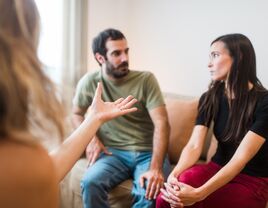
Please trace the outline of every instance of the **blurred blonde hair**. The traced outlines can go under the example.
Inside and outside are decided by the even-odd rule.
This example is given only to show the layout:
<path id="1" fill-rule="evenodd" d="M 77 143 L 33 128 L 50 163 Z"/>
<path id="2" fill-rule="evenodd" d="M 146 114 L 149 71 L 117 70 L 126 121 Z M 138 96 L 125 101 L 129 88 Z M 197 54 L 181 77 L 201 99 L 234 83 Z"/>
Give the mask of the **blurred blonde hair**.
<path id="1" fill-rule="evenodd" d="M 63 109 L 56 96 L 56 89 L 52 82 L 47 77 L 42 70 L 42 65 L 39 60 L 37 54 L 37 47 L 39 39 L 39 32 L 40 20 L 38 11 L 35 4 L 34 0 L 0 0 L 0 139 L 6 138 L 19 140 L 21 141 L 32 140 L 34 137 L 30 130 L 32 127 L 45 131 L 49 131 L 52 123 L 57 129 L 62 139 L 64 133 L 63 122 Z"/>

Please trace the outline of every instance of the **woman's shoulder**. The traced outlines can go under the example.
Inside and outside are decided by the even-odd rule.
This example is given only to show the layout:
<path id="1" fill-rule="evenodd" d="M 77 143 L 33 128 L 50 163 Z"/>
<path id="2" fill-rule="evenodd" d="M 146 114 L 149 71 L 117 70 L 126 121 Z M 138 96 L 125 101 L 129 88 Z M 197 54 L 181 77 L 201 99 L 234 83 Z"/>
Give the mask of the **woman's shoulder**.
<path id="1" fill-rule="evenodd" d="M 28 170 L 30 169 L 36 171 L 45 169 L 49 167 L 52 172 L 53 166 L 52 161 L 48 154 L 48 153 L 40 144 L 36 143 L 26 143 L 12 140 L 4 139 L 5 140 L 0 140 L 0 156 L 1 166 L 5 165 L 5 168 L 13 173 L 13 171 L 18 170 L 22 171 L 24 170 Z M 32 174 L 34 173 L 27 171 L 27 173 Z"/>
<path id="2" fill-rule="evenodd" d="M 0 195 L 0 207 L 56 207 L 58 202 L 57 195 L 58 190 L 57 185 L 55 172 L 53 163 L 46 150 L 38 144 L 26 144 L 6 139 L 0 141 L 0 188 L 1 186 Z M 14 200 L 14 196 L 16 196 L 16 200 Z"/>
<path id="3" fill-rule="evenodd" d="M 268 105 L 268 92 L 267 90 L 263 90 L 261 91 L 257 91 L 256 95 L 257 93 L 257 101 L 259 105 L 266 105 L 264 106 Z"/>

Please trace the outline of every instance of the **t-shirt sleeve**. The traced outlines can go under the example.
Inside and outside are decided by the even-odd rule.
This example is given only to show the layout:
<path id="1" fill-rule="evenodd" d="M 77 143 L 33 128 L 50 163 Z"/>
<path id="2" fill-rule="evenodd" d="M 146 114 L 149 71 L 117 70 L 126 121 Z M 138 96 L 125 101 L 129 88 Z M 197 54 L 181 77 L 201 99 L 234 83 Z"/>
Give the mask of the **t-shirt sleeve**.
<path id="1" fill-rule="evenodd" d="M 251 126 L 249 130 L 252 131 L 257 134 L 266 139 L 268 139 L 268 95 L 266 95 L 261 99 L 262 100 L 258 102 L 255 112 L 253 124 Z"/>
<path id="2" fill-rule="evenodd" d="M 145 84 L 146 98 L 146 108 L 150 110 L 156 107 L 158 107 L 165 104 L 164 101 L 161 90 L 157 81 L 155 77 L 152 73 L 149 73 L 148 79 L 147 79 Z"/>
<path id="3" fill-rule="evenodd" d="M 75 95 L 73 99 L 73 105 L 83 108 L 86 108 L 90 106 L 92 102 L 94 95 L 94 94 L 91 89 L 90 91 L 88 84 L 89 86 L 90 81 L 87 76 L 82 77 L 78 83 L 76 89 Z"/>
<path id="4" fill-rule="evenodd" d="M 199 100 L 198 107 L 198 114 L 196 120 L 195 125 L 205 125 L 205 116 L 204 112 L 201 112 L 200 114 L 199 109 L 200 107 L 203 103 L 205 99 L 206 93 L 202 94 L 202 95 Z"/>

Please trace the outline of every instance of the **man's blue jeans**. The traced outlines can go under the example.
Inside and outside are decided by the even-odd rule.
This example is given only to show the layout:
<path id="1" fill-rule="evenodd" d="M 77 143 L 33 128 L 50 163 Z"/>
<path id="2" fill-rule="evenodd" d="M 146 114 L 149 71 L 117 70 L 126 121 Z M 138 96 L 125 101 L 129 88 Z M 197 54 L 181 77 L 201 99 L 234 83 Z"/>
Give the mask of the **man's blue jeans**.
<path id="1" fill-rule="evenodd" d="M 128 151 L 111 148 L 107 149 L 114 154 L 110 155 L 106 155 L 102 153 L 99 158 L 95 163 L 95 164 L 88 168 L 81 182 L 82 193 L 83 197 L 83 203 L 85 208 L 103 208 L 110 207 L 108 203 L 108 192 L 121 182 L 127 179 L 132 178 L 134 183 L 132 191 L 133 199 L 133 207 L 138 208 L 147 208 L 154 207 L 155 201 L 153 200 L 146 200 L 145 195 L 146 189 L 140 187 L 139 182 L 140 175 L 148 170 L 151 162 L 152 151 Z M 168 160 L 166 157 L 163 167 L 163 171 L 166 179 L 170 171 L 170 165 Z"/>

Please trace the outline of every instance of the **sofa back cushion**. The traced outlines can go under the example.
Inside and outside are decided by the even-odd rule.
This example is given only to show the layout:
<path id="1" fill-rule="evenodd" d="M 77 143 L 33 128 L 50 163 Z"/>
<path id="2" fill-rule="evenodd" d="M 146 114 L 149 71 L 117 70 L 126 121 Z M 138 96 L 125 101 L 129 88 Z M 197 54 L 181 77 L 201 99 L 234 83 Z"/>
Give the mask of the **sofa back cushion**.
<path id="1" fill-rule="evenodd" d="M 197 114 L 198 98 L 182 96 L 178 96 L 174 97 L 170 96 L 165 96 L 166 105 L 171 129 L 169 141 L 168 155 L 171 162 L 173 164 L 177 163 L 182 150 L 188 141 L 191 135 L 193 128 L 195 124 L 195 121 Z"/>

